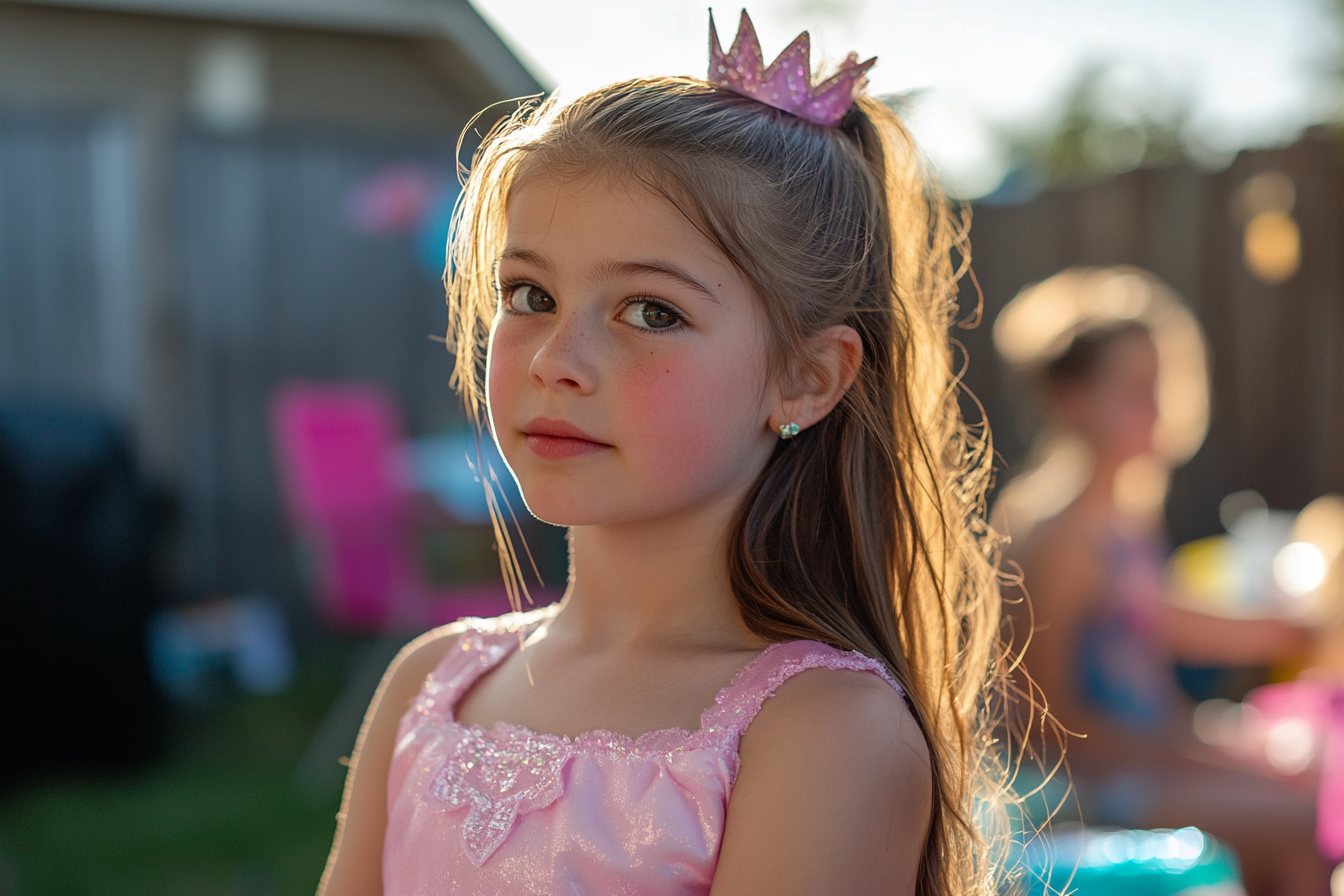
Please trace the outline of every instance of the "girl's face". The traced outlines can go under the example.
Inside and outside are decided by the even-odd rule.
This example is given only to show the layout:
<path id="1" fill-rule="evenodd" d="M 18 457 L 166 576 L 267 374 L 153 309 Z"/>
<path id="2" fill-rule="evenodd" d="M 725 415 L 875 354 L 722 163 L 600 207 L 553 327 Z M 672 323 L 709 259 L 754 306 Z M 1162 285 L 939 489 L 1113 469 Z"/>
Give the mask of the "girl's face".
<path id="1" fill-rule="evenodd" d="M 1122 336 L 1104 349 L 1095 369 L 1084 382 L 1065 387 L 1058 397 L 1058 406 L 1067 423 L 1085 438 L 1102 458 L 1116 463 L 1152 452 L 1154 432 L 1158 418 L 1156 393 L 1159 373 L 1157 350 L 1151 339 L 1144 334 Z"/>
<path id="2" fill-rule="evenodd" d="M 695 511 L 728 500 L 734 507 L 765 466 L 778 437 L 769 427 L 774 392 L 766 381 L 767 346 L 764 313 L 749 284 L 731 262 L 670 203 L 643 188 L 593 175 L 563 179 L 537 172 L 515 185 L 507 209 L 506 245 L 498 264 L 499 304 L 491 331 L 487 377 L 488 408 L 495 438 L 533 514 L 550 524 L 579 526 L 648 521 Z"/>

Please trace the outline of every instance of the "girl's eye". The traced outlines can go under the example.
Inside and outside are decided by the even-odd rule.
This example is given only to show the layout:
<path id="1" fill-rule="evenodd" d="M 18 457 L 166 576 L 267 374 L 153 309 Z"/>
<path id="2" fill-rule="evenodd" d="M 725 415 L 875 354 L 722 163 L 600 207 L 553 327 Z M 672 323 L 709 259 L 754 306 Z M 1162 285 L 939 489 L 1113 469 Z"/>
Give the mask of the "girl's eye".
<path id="1" fill-rule="evenodd" d="M 682 317 L 677 311 L 663 304 L 645 299 L 631 301 L 622 312 L 620 319 L 630 325 L 643 329 L 659 330 L 672 328 L 681 323 Z"/>
<path id="2" fill-rule="evenodd" d="M 537 286 L 529 284 L 521 284 L 504 288 L 505 302 L 511 310 L 521 313 L 553 313 L 555 309 L 555 300 Z"/>

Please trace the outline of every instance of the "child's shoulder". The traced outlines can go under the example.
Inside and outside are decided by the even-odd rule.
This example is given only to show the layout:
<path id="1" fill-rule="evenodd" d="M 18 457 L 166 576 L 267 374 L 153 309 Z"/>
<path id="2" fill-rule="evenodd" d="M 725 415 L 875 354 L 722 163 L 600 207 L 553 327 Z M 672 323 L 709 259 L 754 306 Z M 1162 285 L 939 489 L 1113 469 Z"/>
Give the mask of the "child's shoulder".
<path id="1" fill-rule="evenodd" d="M 893 745 L 904 744 L 903 755 L 917 764 L 928 764 L 928 749 L 923 733 L 910 709 L 903 691 L 883 664 L 856 653 L 838 650 L 816 642 L 800 641 L 781 644 L 761 689 L 770 695 L 744 735 L 743 752 L 750 754 L 756 744 L 793 744 L 803 753 L 815 750 L 854 757 L 873 746 L 873 759 L 890 758 Z"/>
<path id="2" fill-rule="evenodd" d="M 392 680 L 406 680 L 421 681 L 441 664 L 452 647 L 463 642 L 464 638 L 473 638 L 483 641 L 495 641 L 529 631 L 553 616 L 558 609 L 558 604 L 520 612 L 513 612 L 490 618 L 465 617 L 452 623 L 436 627 L 420 635 L 403 647 L 389 667 L 388 678 Z"/>
<path id="3" fill-rule="evenodd" d="M 528 632 L 539 624 L 554 617 L 560 608 L 558 603 L 538 608 L 507 613 L 494 617 L 463 617 L 452 623 L 439 626 L 424 633 L 411 642 L 408 647 L 424 644 L 432 644 L 458 639 L 465 635 L 515 635 L 519 632 Z"/>
<path id="4" fill-rule="evenodd" d="M 739 744 L 740 771 L 735 783 L 720 868 L 735 881 L 747 882 L 767 862 L 780 869 L 780 876 L 806 876 L 823 866 L 799 857 L 821 855 L 837 857 L 841 867 L 861 867 L 875 855 L 904 857 L 913 869 L 932 814 L 933 775 L 929 744 L 901 693 L 871 667 L 849 666 L 818 665 L 792 675 L 763 706 Z M 778 844 L 797 844 L 781 863 Z M 819 891 L 826 883 L 814 881 Z"/>
<path id="5" fill-rule="evenodd" d="M 549 605 L 532 609 L 507 613 L 496 617 L 465 617 L 454 623 L 432 630 L 429 634 L 443 630 L 452 630 L 445 633 L 451 636 L 468 632 L 474 632 L 484 634 L 515 634 L 521 631 L 528 631 L 544 621 L 551 619 L 559 611 L 560 603 L 554 603 Z"/>
<path id="6" fill-rule="evenodd" d="M 881 729 L 890 734 L 913 735 L 920 749 L 924 747 L 923 737 L 901 691 L 888 676 L 859 666 L 848 667 L 830 665 L 811 668 L 790 677 L 764 705 L 758 721 L 770 727 L 780 726 L 789 729 L 789 734 L 805 737 L 853 738 Z"/>

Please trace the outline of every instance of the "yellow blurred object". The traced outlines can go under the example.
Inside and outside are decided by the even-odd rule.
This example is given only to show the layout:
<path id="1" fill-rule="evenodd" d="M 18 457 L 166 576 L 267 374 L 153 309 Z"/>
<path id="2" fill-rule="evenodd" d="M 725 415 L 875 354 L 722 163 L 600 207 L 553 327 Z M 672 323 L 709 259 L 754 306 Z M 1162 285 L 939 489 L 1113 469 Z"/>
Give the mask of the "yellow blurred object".
<path id="1" fill-rule="evenodd" d="M 1217 612 L 1227 610 L 1226 605 L 1235 585 L 1232 579 L 1232 567 L 1228 560 L 1230 540 L 1227 536 L 1212 536 L 1187 543 L 1174 551 L 1170 563 L 1171 580 L 1181 603 L 1191 608 Z"/>
<path id="2" fill-rule="evenodd" d="M 1311 502 L 1299 515 L 1293 530 L 1293 538 L 1315 545 L 1330 564 L 1313 607 L 1313 618 L 1319 629 L 1310 663 L 1318 675 L 1344 681 L 1344 497 L 1337 495 L 1325 495 Z"/>
<path id="3" fill-rule="evenodd" d="M 1344 647 L 1344 496 L 1325 495 L 1312 502 L 1298 514 L 1264 509 L 1239 514 L 1234 520 L 1223 514 L 1230 534 L 1197 540 L 1175 549 L 1168 568 L 1174 601 L 1195 610 L 1240 618 L 1291 618 L 1320 629 L 1336 629 Z M 1224 500 L 1225 506 L 1241 494 L 1237 493 Z"/>
<path id="4" fill-rule="evenodd" d="M 1297 272 L 1301 262 L 1300 231 L 1296 222 L 1288 213 L 1281 211 L 1266 211 L 1255 215 L 1246 224 L 1243 236 L 1243 250 L 1246 267 L 1256 279 L 1269 285 L 1277 285 L 1289 279 Z"/>

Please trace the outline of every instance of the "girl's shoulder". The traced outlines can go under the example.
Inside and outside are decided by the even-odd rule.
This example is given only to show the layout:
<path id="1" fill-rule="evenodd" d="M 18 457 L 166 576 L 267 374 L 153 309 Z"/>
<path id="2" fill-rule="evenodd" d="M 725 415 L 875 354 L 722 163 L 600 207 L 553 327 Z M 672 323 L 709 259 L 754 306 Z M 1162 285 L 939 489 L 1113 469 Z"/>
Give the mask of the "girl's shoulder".
<path id="1" fill-rule="evenodd" d="M 543 622 L 550 620 L 560 609 L 559 602 L 523 611 L 517 611 L 490 618 L 465 617 L 441 629 L 453 629 L 462 634 L 499 635 L 515 635 L 520 632 L 527 633 Z"/>
<path id="2" fill-rule="evenodd" d="M 560 610 L 559 602 L 542 607 L 506 613 L 495 617 L 463 617 L 454 622 L 431 629 L 412 641 L 412 645 L 459 641 L 465 638 L 491 639 L 529 633 L 543 622 L 550 620 Z"/>
<path id="3" fill-rule="evenodd" d="M 875 725 L 918 730 L 904 690 L 884 664 L 857 652 L 841 650 L 819 642 L 800 640 L 774 644 L 760 662 L 747 670 L 735 696 L 750 705 L 748 711 L 760 711 L 766 727 L 786 726 L 790 734 L 812 739 L 809 729 L 817 730 L 826 739 L 863 738 L 867 729 Z"/>
<path id="4" fill-rule="evenodd" d="M 442 678 L 457 671 L 456 667 L 468 665 L 506 649 L 511 640 L 525 637 L 540 624 L 553 616 L 558 609 L 558 604 L 504 615 L 490 618 L 466 617 L 430 630 L 419 636 L 403 647 L 389 668 L 389 683 L 398 679 L 422 682 L 431 674 Z"/>
<path id="5" fill-rule="evenodd" d="M 906 696 L 903 689 L 883 663 L 857 652 L 839 649 L 820 642 L 808 640 L 791 640 L 772 644 L 755 660 L 742 670 L 727 691 L 729 707 L 738 714 L 754 715 L 768 699 L 777 699 L 776 692 L 797 678 L 801 681 L 814 682 L 813 687 L 880 694 L 887 701 L 893 697 L 903 705 Z M 794 683 L 784 693 L 795 693 L 803 689 Z M 860 674 L 838 675 L 817 674 L 824 671 Z"/>
<path id="6" fill-rule="evenodd" d="M 844 651 L 815 641 L 782 642 L 773 646 L 736 681 L 728 709 L 752 720 L 739 747 L 744 762 L 763 745 L 765 750 L 778 755 L 781 743 L 804 754 L 829 755 L 842 762 L 871 754 L 875 762 L 893 758 L 892 744 L 905 744 L 901 754 L 917 766 L 927 766 L 928 748 L 904 691 L 883 663 L 856 652 Z"/>
<path id="7" fill-rule="evenodd" d="M 382 854 L 389 775 L 400 724 L 409 706 L 432 679 L 460 657 L 480 655 L 478 651 L 453 649 L 512 638 L 545 618 L 550 609 L 509 614 L 493 619 L 465 619 L 430 630 L 403 647 L 386 671 L 372 700 L 353 751 L 334 845 L 319 891 L 329 896 L 378 892 L 382 882 Z"/>
<path id="8" fill-rule="evenodd" d="M 882 867 L 915 868 L 932 813 L 933 777 L 929 746 L 916 719 L 885 667 L 871 659 L 821 646 L 791 642 L 810 664 L 784 680 L 744 733 L 739 747 L 740 767 L 733 794 L 719 867 L 725 892 L 817 892 L 864 889 L 849 882 L 824 878 L 837 868 L 861 869 L 872 865 L 874 855 L 891 858 Z M 835 860 L 816 862 L 818 854 Z"/>

